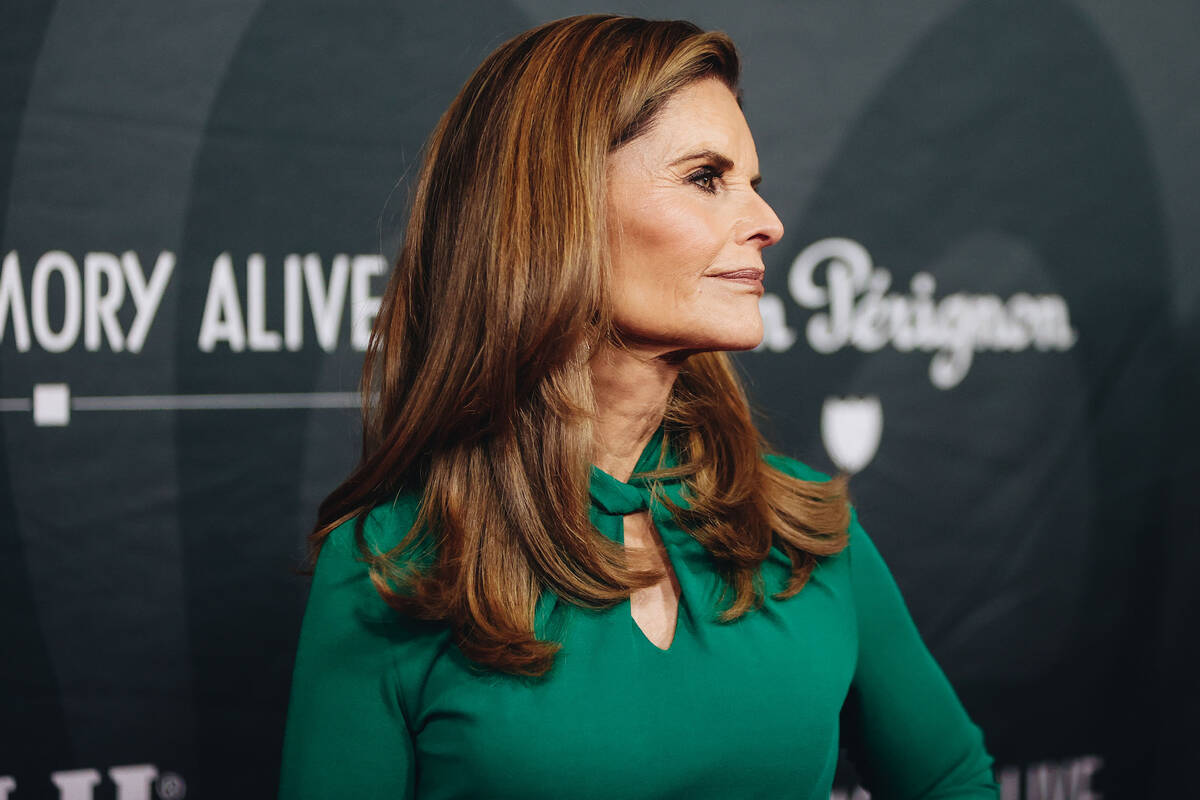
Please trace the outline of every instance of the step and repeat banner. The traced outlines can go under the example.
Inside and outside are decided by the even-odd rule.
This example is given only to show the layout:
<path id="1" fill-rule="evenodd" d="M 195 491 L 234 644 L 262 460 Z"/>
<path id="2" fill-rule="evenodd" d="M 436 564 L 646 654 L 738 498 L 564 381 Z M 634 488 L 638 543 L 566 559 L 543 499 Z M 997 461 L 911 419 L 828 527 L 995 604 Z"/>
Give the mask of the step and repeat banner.
<path id="1" fill-rule="evenodd" d="M 763 345 L 738 357 L 769 436 L 779 449 L 826 470 L 847 470 L 861 517 L 892 568 L 923 635 L 984 731 L 1006 800 L 1190 796 L 1196 791 L 1200 586 L 1200 186 L 1200 7 L 1188 0 L 923 0 L 909 3 L 633 2 L 600 9 L 573 1 L 315 3 L 310 0 L 82 3 L 11 1 L 0 14 L 0 798 L 267 798 L 275 789 L 290 673 L 308 582 L 295 571 L 318 504 L 354 464 L 359 440 L 355 392 L 362 354 L 396 248 L 422 141 L 470 71 L 501 41 L 546 19 L 597 10 L 689 19 L 730 33 L 743 53 L 745 105 L 765 176 L 763 192 L 788 229 L 768 252 Z M 862 799 L 849 770 L 835 795 Z"/>

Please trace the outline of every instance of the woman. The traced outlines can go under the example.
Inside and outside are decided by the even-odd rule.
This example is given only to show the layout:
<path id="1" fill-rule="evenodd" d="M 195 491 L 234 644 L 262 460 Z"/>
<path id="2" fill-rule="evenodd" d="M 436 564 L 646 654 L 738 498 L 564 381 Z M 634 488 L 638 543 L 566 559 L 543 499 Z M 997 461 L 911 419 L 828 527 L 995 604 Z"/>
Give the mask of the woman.
<path id="1" fill-rule="evenodd" d="M 407 233 L 377 319 L 364 369 L 364 453 L 358 469 L 323 503 L 312 539 L 316 571 L 297 656 L 284 752 L 282 797 L 828 797 L 842 733 L 879 797 L 995 797 L 983 740 L 922 644 L 882 561 L 846 505 L 843 484 L 764 449 L 725 351 L 752 348 L 761 339 L 762 250 L 780 240 L 783 225 L 758 193 L 757 155 L 736 94 L 739 61 L 729 39 L 684 23 L 585 15 L 549 23 L 506 42 L 479 67 L 442 118 L 428 143 Z"/>

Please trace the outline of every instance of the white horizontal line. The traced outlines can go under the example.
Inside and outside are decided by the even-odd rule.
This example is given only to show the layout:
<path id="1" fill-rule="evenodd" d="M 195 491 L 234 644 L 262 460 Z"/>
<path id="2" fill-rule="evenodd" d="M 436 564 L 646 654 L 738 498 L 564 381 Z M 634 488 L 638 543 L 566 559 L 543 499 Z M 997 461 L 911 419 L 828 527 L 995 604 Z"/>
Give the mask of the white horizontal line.
<path id="1" fill-rule="evenodd" d="M 191 394 L 187 395 L 78 396 L 71 399 L 72 409 L 81 411 L 210 410 L 237 410 L 315 408 L 354 408 L 360 405 L 360 395 L 356 392 L 316 392 L 308 393 Z"/>
<path id="2" fill-rule="evenodd" d="M 172 395 L 78 396 L 69 399 L 73 411 L 165 411 L 188 410 L 242 410 L 356 408 L 360 406 L 361 398 L 359 392 L 313 392 L 305 393 L 184 394 Z M 32 401 L 27 398 L 0 398 L 0 411 L 32 411 Z"/>

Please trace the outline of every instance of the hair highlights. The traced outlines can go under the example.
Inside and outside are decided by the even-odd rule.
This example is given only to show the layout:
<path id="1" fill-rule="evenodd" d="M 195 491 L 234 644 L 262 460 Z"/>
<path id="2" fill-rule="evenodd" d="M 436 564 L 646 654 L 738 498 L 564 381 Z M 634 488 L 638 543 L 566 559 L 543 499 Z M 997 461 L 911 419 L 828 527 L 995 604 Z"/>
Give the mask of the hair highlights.
<path id="1" fill-rule="evenodd" d="M 402 613 L 451 625 L 457 645 L 472 661 L 507 672 L 537 676 L 549 669 L 559 645 L 534 636 L 534 606 L 543 589 L 590 608 L 614 605 L 661 575 L 629 564 L 621 548 L 594 530 L 587 515 L 594 404 L 588 360 L 595 347 L 617 338 L 606 292 L 605 163 L 608 153 L 646 130 L 672 93 L 700 78 L 716 77 L 736 92 L 739 62 L 729 37 L 685 23 L 590 14 L 551 22 L 519 35 L 492 53 L 467 81 L 429 138 L 405 236 L 376 319 L 363 369 L 363 454 L 355 471 L 322 503 L 310 544 L 310 568 L 330 530 L 357 516 L 357 541 L 380 595 Z M 794 568 L 785 597 L 801 590 L 819 555 L 835 553 L 845 545 L 848 515 L 843 482 L 806 483 L 770 469 L 744 393 L 726 355 L 712 352 L 688 358 L 668 406 L 668 423 L 682 438 L 684 461 L 677 469 L 696 501 L 678 514 L 714 558 L 736 596 L 722 618 L 733 620 L 762 601 L 754 578 L 773 541 L 787 551 Z M 388 553 L 374 553 L 362 533 L 365 513 L 403 490 L 421 496 L 419 518 L 402 543 Z M 403 554 L 434 530 L 437 551 L 428 569 L 416 570 Z"/>

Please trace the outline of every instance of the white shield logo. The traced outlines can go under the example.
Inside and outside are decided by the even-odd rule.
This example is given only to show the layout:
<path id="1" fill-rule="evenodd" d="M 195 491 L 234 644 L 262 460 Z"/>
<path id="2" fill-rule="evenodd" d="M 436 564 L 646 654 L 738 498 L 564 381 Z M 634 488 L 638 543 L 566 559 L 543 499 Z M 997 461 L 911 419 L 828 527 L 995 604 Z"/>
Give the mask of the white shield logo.
<path id="1" fill-rule="evenodd" d="M 876 453 L 881 439 L 883 417 L 881 404 L 877 396 L 863 397 L 829 397 L 824 401 L 821 417 L 821 434 L 827 452 L 839 469 L 849 473 L 858 472 L 868 465 Z"/>

